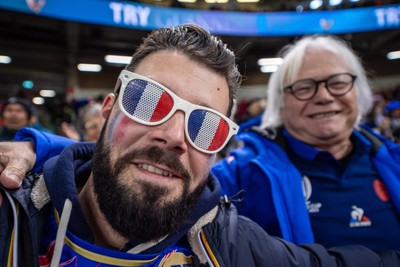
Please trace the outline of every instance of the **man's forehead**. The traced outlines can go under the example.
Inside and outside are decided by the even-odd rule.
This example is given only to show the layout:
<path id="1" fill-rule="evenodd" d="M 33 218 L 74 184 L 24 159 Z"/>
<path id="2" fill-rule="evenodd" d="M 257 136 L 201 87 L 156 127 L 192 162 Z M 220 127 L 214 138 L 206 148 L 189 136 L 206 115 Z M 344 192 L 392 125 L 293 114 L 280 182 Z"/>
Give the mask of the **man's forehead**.
<path id="1" fill-rule="evenodd" d="M 161 51 L 150 54 L 140 62 L 133 72 L 142 75 L 159 83 L 171 90 L 173 93 L 191 103 L 208 107 L 217 110 L 226 115 L 229 104 L 229 89 L 226 79 L 221 75 L 184 55 L 177 52 L 165 51 Z"/>

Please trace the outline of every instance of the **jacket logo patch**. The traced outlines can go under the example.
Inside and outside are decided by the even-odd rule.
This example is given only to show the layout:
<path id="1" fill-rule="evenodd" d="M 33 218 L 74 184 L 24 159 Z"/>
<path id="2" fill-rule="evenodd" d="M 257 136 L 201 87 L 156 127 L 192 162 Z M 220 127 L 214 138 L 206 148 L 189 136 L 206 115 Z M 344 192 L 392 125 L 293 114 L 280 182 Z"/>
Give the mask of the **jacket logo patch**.
<path id="1" fill-rule="evenodd" d="M 46 254 L 40 255 L 39 256 L 39 266 L 42 267 L 49 267 L 52 259 L 55 245 L 55 241 L 51 242 L 47 249 L 47 250 Z M 62 267 L 73 266 L 77 266 L 77 257 L 75 256 L 70 259 L 66 261 L 62 262 L 60 262 L 58 266 Z"/>
<path id="2" fill-rule="evenodd" d="M 310 180 L 307 176 L 304 175 L 302 178 L 302 184 L 303 194 L 305 198 L 306 204 L 305 202 L 308 212 L 311 213 L 317 213 L 319 212 L 321 207 L 322 207 L 322 204 L 318 202 L 319 203 L 310 203 L 312 202 L 308 199 L 311 197 L 312 193 L 312 186 Z"/>
<path id="3" fill-rule="evenodd" d="M 351 228 L 358 227 L 368 227 L 372 224 L 369 218 L 364 215 L 364 210 L 354 205 L 352 206 L 351 217 L 349 225 Z"/>
<path id="4" fill-rule="evenodd" d="M 180 252 L 173 251 L 165 255 L 158 266 L 161 267 L 191 267 L 193 266 L 192 262 L 192 258 L 191 256 L 187 256 L 184 254 Z"/>
<path id="5" fill-rule="evenodd" d="M 381 201 L 386 202 L 388 201 L 390 197 L 388 192 L 385 186 L 381 180 L 376 179 L 373 183 L 373 187 L 376 194 Z"/>

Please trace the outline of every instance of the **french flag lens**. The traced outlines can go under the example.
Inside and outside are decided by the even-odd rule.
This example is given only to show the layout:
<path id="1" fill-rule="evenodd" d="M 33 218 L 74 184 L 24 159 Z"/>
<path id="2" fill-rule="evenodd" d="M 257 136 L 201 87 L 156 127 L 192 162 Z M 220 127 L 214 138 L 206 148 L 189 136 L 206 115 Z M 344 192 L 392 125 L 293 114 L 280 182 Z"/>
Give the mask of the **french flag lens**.
<path id="1" fill-rule="evenodd" d="M 188 131 L 191 141 L 198 147 L 204 150 L 213 151 L 219 149 L 225 142 L 229 133 L 229 125 L 223 118 L 216 114 L 212 112 L 204 110 L 195 110 L 191 112 L 188 122 Z"/>
<path id="2" fill-rule="evenodd" d="M 122 104 L 126 111 L 134 117 L 147 122 L 156 122 L 161 120 L 167 116 L 170 112 L 172 108 L 174 103 L 172 97 L 163 89 L 157 85 L 147 81 L 143 80 L 136 79 L 129 82 L 126 88 L 122 97 Z"/>

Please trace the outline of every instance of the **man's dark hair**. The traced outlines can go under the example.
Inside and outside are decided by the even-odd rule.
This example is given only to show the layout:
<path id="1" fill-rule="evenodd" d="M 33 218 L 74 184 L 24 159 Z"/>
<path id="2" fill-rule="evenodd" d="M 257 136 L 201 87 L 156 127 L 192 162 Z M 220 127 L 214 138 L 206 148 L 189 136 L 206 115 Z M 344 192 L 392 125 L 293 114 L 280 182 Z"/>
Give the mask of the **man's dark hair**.
<path id="1" fill-rule="evenodd" d="M 235 98 L 235 94 L 241 83 L 241 75 L 237 67 L 235 54 L 222 41 L 219 37 L 211 35 L 210 33 L 199 26 L 191 24 L 185 24 L 180 26 L 168 28 L 161 28 L 152 32 L 146 37 L 133 55 L 131 63 L 125 68 L 133 72 L 143 59 L 151 53 L 165 50 L 173 51 L 177 51 L 187 56 L 192 60 L 201 64 L 226 78 L 229 88 L 229 100 L 228 117 L 232 113 L 233 101 Z"/>

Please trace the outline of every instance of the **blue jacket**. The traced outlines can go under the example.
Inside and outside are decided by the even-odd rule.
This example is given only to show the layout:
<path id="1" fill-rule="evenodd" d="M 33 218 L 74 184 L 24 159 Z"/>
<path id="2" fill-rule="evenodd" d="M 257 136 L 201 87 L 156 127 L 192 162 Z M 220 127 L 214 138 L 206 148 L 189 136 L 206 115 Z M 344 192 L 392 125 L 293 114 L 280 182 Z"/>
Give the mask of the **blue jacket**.
<path id="1" fill-rule="evenodd" d="M 105 255 L 117 262 L 122 257 L 126 264 L 130 257 L 151 258 L 150 263 L 146 262 L 141 266 L 161 266 L 162 260 L 170 256 L 164 252 L 176 252 L 176 242 L 183 238 L 188 240 L 188 247 L 193 253 L 193 263 L 187 266 L 274 266 L 381 266 L 381 259 L 379 255 L 363 247 L 349 247 L 328 251 L 318 245 L 309 245 L 302 248 L 269 236 L 255 223 L 244 217 L 238 216 L 234 207 L 228 201 L 220 200 L 219 182 L 210 176 L 207 187 L 187 219 L 180 229 L 138 255 L 134 255 L 100 248 L 94 263 L 108 266 L 100 255 Z M 66 240 L 60 257 L 63 266 L 75 266 L 79 262 L 81 266 L 94 266 L 86 263 L 81 250 L 71 248 L 85 245 L 85 239 L 90 239 L 91 233 L 81 209 L 76 191 L 75 182 L 84 180 L 90 172 L 90 158 L 95 148 L 94 143 L 82 143 L 73 145 L 64 150 L 59 157 L 52 158 L 45 164 L 43 176 L 29 175 L 20 189 L 7 191 L 7 201 L 2 205 L 0 215 L 0 266 L 39 266 L 38 260 L 40 255 L 42 265 L 45 260 L 50 261 L 53 253 L 43 255 L 43 245 L 49 244 L 49 239 L 56 233 L 51 229 L 61 227 L 62 223 L 49 225 L 54 210 L 63 217 L 66 207 L 65 202 L 72 201 L 67 232 L 60 240 Z M 394 266 L 394 260 L 400 256 L 393 254 L 386 254 L 384 258 L 388 266 Z M 136 261 L 132 260 L 127 266 L 138 266 Z M 90 245 L 92 258 L 97 249 Z M 15 243 L 17 250 L 9 250 Z M 18 265 L 15 260 L 10 260 L 15 255 L 18 260 Z M 40 186 L 43 181 L 47 187 Z M 335 257 L 340 257 L 341 261 L 337 261 Z M 17 217 L 18 223 L 12 220 Z"/>
<path id="2" fill-rule="evenodd" d="M 364 247 L 358 246 L 352 246 L 340 247 L 328 250 L 317 244 L 298 246 L 278 238 L 271 237 L 262 230 L 257 224 L 246 218 L 238 215 L 235 208 L 225 196 L 220 199 L 220 186 L 216 179 L 210 176 L 206 189 L 190 214 L 186 224 L 181 227 L 178 232 L 172 234 L 143 253 L 158 253 L 175 244 L 178 239 L 185 238 L 189 241 L 189 247 L 193 253 L 193 266 L 219 266 L 223 267 L 260 266 L 270 267 L 291 266 L 302 266 L 306 267 L 321 266 L 364 266 L 368 267 L 389 266 L 393 267 L 400 266 L 400 254 L 396 252 L 386 252 L 378 254 Z M 90 235 L 90 230 L 86 226 L 86 221 L 81 213 L 75 186 L 75 179 L 83 180 L 90 171 L 90 159 L 95 147 L 93 143 L 84 143 L 71 146 L 64 150 L 60 156 L 52 159 L 46 163 L 44 170 L 44 176 L 30 175 L 24 180 L 21 188 L 17 190 L 7 190 L 7 195 L 0 209 L 0 266 L 38 266 L 37 258 L 44 236 L 44 232 L 50 228 L 46 223 L 54 210 L 61 214 L 62 204 L 67 199 L 71 200 L 72 204 L 71 220 L 76 221 L 70 224 L 83 226 L 72 230 L 80 236 Z M 58 148 L 66 144 L 62 139 L 53 140 L 51 135 L 41 133 L 30 129 L 25 135 L 36 142 L 36 149 L 40 149 L 39 143 L 43 144 L 43 149 L 49 152 L 48 147 Z M 19 260 L 19 265 L 10 265 L 10 259 L 15 254 Z M 9 249 L 12 244 L 16 244 L 18 254 Z M 40 186 L 44 180 L 47 189 Z M 18 219 L 18 223 L 14 223 L 13 216 Z M 33 196 L 40 196 L 41 202 Z M 19 235 L 14 235 L 16 228 Z M 4 189 L 0 189 L 0 193 L 4 193 Z M 37 162 L 43 162 L 43 158 Z"/>
<path id="3" fill-rule="evenodd" d="M 314 239 L 302 189 L 302 176 L 290 160 L 282 147 L 276 143 L 276 139 L 268 138 L 267 132 L 263 132 L 264 136 L 253 131 L 246 131 L 239 134 L 237 138 L 244 142 L 244 146 L 232 151 L 230 156 L 217 163 L 212 170 L 212 174 L 218 178 L 224 193 L 230 195 L 234 194 L 244 188 L 248 196 L 241 204 L 240 213 L 251 218 L 267 230 L 279 228 L 283 238 L 296 244 L 313 243 Z M 376 150 L 373 161 L 388 190 L 396 208 L 400 211 L 400 164 L 400 146 L 393 143 L 371 131 L 367 131 L 368 136 L 375 142 Z M 360 135 L 360 131 L 354 131 L 353 134 Z M 272 230 L 273 235 L 277 235 L 277 231 Z"/>

